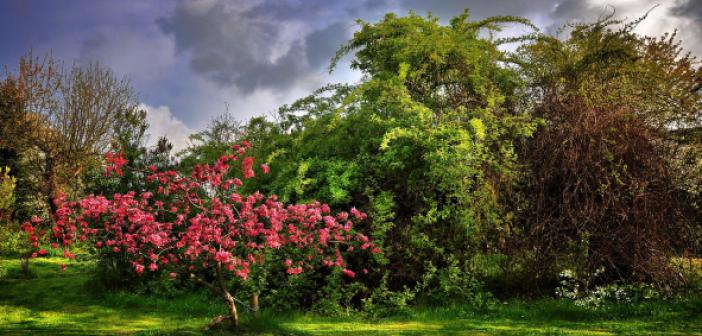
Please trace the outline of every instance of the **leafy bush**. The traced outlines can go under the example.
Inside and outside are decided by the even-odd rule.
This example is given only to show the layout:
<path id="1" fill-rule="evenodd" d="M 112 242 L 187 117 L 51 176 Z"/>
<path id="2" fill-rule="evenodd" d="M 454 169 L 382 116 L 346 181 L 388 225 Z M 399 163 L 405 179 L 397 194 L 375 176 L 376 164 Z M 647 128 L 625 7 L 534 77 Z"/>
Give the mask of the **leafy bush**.
<path id="1" fill-rule="evenodd" d="M 10 169 L 6 167 L 0 167 L 0 221 L 4 219 L 12 208 L 14 204 L 15 200 L 14 192 L 16 184 L 16 178 L 10 175 Z"/>
<path id="2" fill-rule="evenodd" d="M 166 268 L 170 279 L 186 278 L 210 290 L 227 304 L 229 316 L 214 318 L 217 323 L 228 320 L 238 328 L 239 318 L 236 301 L 229 286 L 231 279 L 247 280 L 252 269 L 268 263 L 285 265 L 285 273 L 293 276 L 322 266 L 327 269 L 336 269 L 347 278 L 356 278 L 357 274 L 348 267 L 343 255 L 374 254 L 381 252 L 367 236 L 354 230 L 354 223 L 364 220 L 367 215 L 354 208 L 347 212 L 332 213 L 329 205 L 318 203 L 283 205 L 275 195 L 267 197 L 258 192 L 247 194 L 240 190 L 245 181 L 255 177 L 257 171 L 267 175 L 269 168 L 264 164 L 255 170 L 254 158 L 246 154 L 251 144 L 244 140 L 241 145 L 235 144 L 212 165 L 197 165 L 189 175 L 181 175 L 173 170 L 159 171 L 157 165 L 150 166 L 146 178 L 150 191 L 116 194 L 111 198 L 92 195 L 76 201 L 69 201 L 62 197 L 56 203 L 57 210 L 50 221 L 35 217 L 21 225 L 36 251 L 32 257 L 48 254 L 45 249 L 38 249 L 41 242 L 51 243 L 51 249 L 62 248 L 64 257 L 72 259 L 76 256 L 71 248 L 86 241 L 94 242 L 95 249 L 124 256 L 137 274 Z M 114 174 L 123 175 L 127 160 L 119 153 L 106 153 L 106 175 Z"/>
<path id="3" fill-rule="evenodd" d="M 394 315 L 409 315 L 411 312 L 411 304 L 415 298 L 416 295 L 414 291 L 406 287 L 402 290 L 390 290 L 387 285 L 387 275 L 385 275 L 380 282 L 379 286 L 374 288 L 370 296 L 362 300 L 363 303 L 362 310 L 372 316 L 379 317 Z"/>
<path id="4" fill-rule="evenodd" d="M 482 286 L 475 276 L 466 272 L 470 267 L 466 265 L 460 265 L 457 261 L 453 261 L 450 265 L 439 270 L 432 264 L 427 265 L 424 277 L 415 290 L 425 298 L 436 303 L 446 304 L 453 301 L 457 302 L 466 301 L 473 298 L 476 294 L 482 291 Z"/>
<path id="5" fill-rule="evenodd" d="M 698 179 L 687 160 L 680 160 L 680 155 L 690 150 L 677 139 L 676 132 L 695 130 L 702 120 L 702 101 L 696 88 L 702 72 L 694 58 L 684 53 L 674 35 L 665 35 L 659 39 L 638 36 L 633 30 L 641 20 L 627 23 L 606 18 L 597 22 L 572 25 L 567 39 L 545 36 L 518 49 L 523 72 L 529 84 L 534 116 L 545 120 L 545 125 L 522 148 L 522 155 L 528 167 L 520 198 L 514 198 L 513 207 L 519 210 L 510 245 L 516 257 L 530 257 L 530 270 L 538 282 L 551 278 L 565 266 L 589 275 L 606 266 L 598 281 L 613 283 L 621 281 L 654 282 L 662 286 L 684 283 L 680 273 L 671 269 L 670 259 L 685 250 L 699 247 L 699 226 L 689 214 L 690 205 L 684 191 L 689 181 Z"/>
<path id="6" fill-rule="evenodd" d="M 664 296 L 655 286 L 648 284 L 611 284 L 600 286 L 594 286 L 589 282 L 604 272 L 604 267 L 594 273 L 580 278 L 573 270 L 564 270 L 559 275 L 559 285 L 555 291 L 556 296 L 562 298 L 566 298 L 574 301 L 576 305 L 592 307 L 598 307 L 610 303 L 627 303 L 664 298 Z"/>
<path id="7" fill-rule="evenodd" d="M 347 54 L 354 54 L 353 67 L 364 72 L 366 80 L 356 86 L 331 85 L 280 109 L 277 123 L 255 118 L 246 127 L 247 137 L 258 146 L 256 155 L 272 166 L 272 174 L 249 186 L 252 190 L 277 191 L 283 200 L 302 201 L 321 199 L 337 209 L 356 204 L 369 213 L 372 221 L 364 228 L 385 253 L 375 260 L 384 267 L 371 271 L 367 284 L 371 289 L 379 286 L 386 276 L 388 289 L 400 293 L 421 283 L 431 264 L 445 280 L 431 282 L 431 286 L 446 286 L 442 291 L 458 292 L 465 275 L 466 284 L 473 280 L 462 262 L 486 248 L 495 249 L 496 240 L 509 218 L 509 210 L 503 207 L 503 190 L 508 190 L 518 176 L 518 161 L 514 144 L 529 136 L 537 125 L 527 116 L 516 112 L 516 94 L 522 84 L 518 72 L 501 64 L 504 55 L 494 40 L 484 37 L 501 24 L 529 24 L 524 20 L 507 16 L 471 22 L 466 14 L 454 18 L 449 25 L 442 26 L 435 17 L 424 18 L 413 14 L 403 18 L 389 14 L 380 22 L 373 24 L 361 22 L 361 29 L 338 53 L 335 61 Z"/>
<path id="8" fill-rule="evenodd" d="M 5 256 L 18 256 L 24 252 L 26 252 L 29 246 L 26 240 L 26 236 L 23 235 L 20 229 L 20 225 L 15 222 L 8 222 L 0 225 L 0 255 Z"/>

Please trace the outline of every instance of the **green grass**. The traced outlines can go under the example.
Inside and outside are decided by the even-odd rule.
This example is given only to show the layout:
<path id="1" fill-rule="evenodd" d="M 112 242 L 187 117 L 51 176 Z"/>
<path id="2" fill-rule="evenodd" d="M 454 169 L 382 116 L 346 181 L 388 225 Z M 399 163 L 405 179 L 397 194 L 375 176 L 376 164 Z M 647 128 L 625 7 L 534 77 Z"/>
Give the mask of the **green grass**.
<path id="1" fill-rule="evenodd" d="M 299 313 L 282 314 L 269 311 L 263 311 L 259 317 L 243 316 L 243 329 L 254 335 L 462 335 L 702 335 L 702 299 L 691 299 L 675 302 L 650 302 L 626 305 L 610 305 L 597 309 L 579 307 L 565 301 L 544 300 L 533 303 L 514 301 L 482 311 L 477 311 L 468 307 L 416 308 L 406 316 L 372 320 L 361 316 L 325 317 Z M 93 267 L 88 263 L 75 263 L 62 273 L 59 268 L 62 258 L 32 260 L 31 268 L 37 273 L 34 279 L 14 278 L 19 268 L 19 260 L 0 260 L 0 267 L 6 270 L 8 279 L 0 280 L 0 335 L 92 335 L 96 334 L 139 335 L 181 335 L 204 334 L 204 328 L 213 316 L 224 313 L 224 306 L 216 299 L 203 292 L 183 295 L 170 299 L 125 292 L 109 293 L 97 293 L 88 281 Z"/>

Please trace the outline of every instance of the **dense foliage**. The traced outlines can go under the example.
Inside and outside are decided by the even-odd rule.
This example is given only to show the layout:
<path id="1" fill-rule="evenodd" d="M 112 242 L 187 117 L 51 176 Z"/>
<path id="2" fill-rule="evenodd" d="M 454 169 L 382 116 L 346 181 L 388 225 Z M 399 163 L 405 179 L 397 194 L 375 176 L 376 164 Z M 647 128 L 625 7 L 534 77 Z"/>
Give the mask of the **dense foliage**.
<path id="1" fill-rule="evenodd" d="M 0 223 L 4 221 L 10 215 L 9 213 L 13 208 L 15 200 L 14 192 L 16 185 L 16 178 L 10 175 L 10 169 L 5 167 L 0 167 Z"/>
<path id="2" fill-rule="evenodd" d="M 20 58 L 16 71 L 5 71 L 1 78 L 0 95 L 3 101 L 0 105 L 0 119 L 2 135 L 0 139 L 3 160 L 14 166 L 21 166 L 16 171 L 32 174 L 20 179 L 23 186 L 20 190 L 23 202 L 28 199 L 42 206 L 30 205 L 27 212 L 41 211 L 43 207 L 50 212 L 55 212 L 53 199 L 62 193 L 81 194 L 80 183 L 75 183 L 87 166 L 109 148 L 118 131 L 124 115 L 134 113 L 138 107 L 134 92 L 126 78 L 119 78 L 110 70 L 96 63 L 81 67 L 75 66 L 67 67 L 49 55 L 39 59 L 30 52 Z"/>
<path id="3" fill-rule="evenodd" d="M 311 96 L 279 109 L 279 124 L 256 119 L 247 127 L 252 140 L 270 146 L 259 151 L 258 157 L 267 157 L 275 172 L 257 188 L 280 192 L 283 199 L 298 200 L 322 199 L 334 206 L 344 207 L 351 203 L 364 205 L 371 217 L 370 233 L 384 249 L 387 266 L 376 272 L 377 281 L 386 281 L 389 290 L 426 286 L 427 291 L 439 290 L 438 281 L 454 281 L 450 286 L 453 295 L 469 295 L 473 289 L 468 261 L 477 253 L 495 247 L 487 237 L 499 234 L 510 213 L 502 207 L 501 193 L 513 183 L 517 166 L 514 142 L 532 134 L 536 126 L 529 116 L 517 114 L 515 95 L 521 84 L 518 72 L 500 65 L 503 54 L 493 41 L 482 36 L 498 23 L 523 22 L 515 18 L 494 18 L 482 21 L 469 21 L 467 14 L 454 18 L 449 26 L 441 26 L 436 18 L 423 18 L 412 14 L 401 18 L 390 15 L 377 24 L 361 23 L 361 29 L 339 52 L 337 59 L 357 50 L 351 66 L 364 72 L 367 79 L 357 86 L 332 85 L 321 89 Z"/>
<path id="4" fill-rule="evenodd" d="M 377 23 L 358 22 L 359 28 L 332 60 L 330 71 L 346 56 L 363 76 L 357 84 L 329 84 L 280 109 L 273 118 L 258 117 L 243 123 L 227 111 L 190 138 L 190 147 L 176 154 L 165 137 L 148 149 L 146 114 L 133 102 L 130 87 L 102 67 L 73 68 L 56 76 L 53 61 L 24 57 L 17 73 L 7 73 L 0 83 L 0 166 L 11 166 L 10 177 L 0 177 L 0 186 L 12 181 L 16 201 L 10 219 L 33 220 L 24 226 L 38 257 L 49 252 L 42 238 L 49 238 L 71 258 L 78 249 L 97 258 L 102 284 L 154 292 L 192 290 L 191 279 L 225 300 L 236 323 L 236 300 L 250 295 L 254 311 L 260 302 L 277 310 L 310 309 L 329 314 L 356 308 L 374 315 L 405 311 L 410 303 L 466 301 L 478 308 L 490 305 L 492 294 L 507 296 L 519 290 L 540 288 L 587 305 L 633 297 L 660 297 L 676 290 L 693 288 L 700 275 L 690 271 L 702 245 L 702 70 L 696 58 L 684 52 L 674 32 L 657 38 L 640 36 L 633 31 L 640 22 L 605 20 L 564 26 L 559 37 L 542 34 L 526 19 L 504 16 L 471 21 L 467 11 L 443 24 L 435 17 L 387 15 Z M 55 122 L 53 107 L 77 113 L 89 102 L 71 90 L 103 83 L 120 103 L 107 111 L 94 111 L 87 123 Z M 506 24 L 528 30 L 527 35 L 495 38 Z M 50 95 L 54 105 L 43 104 Z"/>
<path id="5" fill-rule="evenodd" d="M 329 268 L 339 268 L 342 275 L 351 278 L 356 277 L 356 272 L 348 269 L 343 254 L 366 250 L 375 253 L 381 252 L 366 236 L 353 230 L 353 220 L 363 220 L 367 216 L 353 207 L 350 212 L 332 213 L 328 206 L 319 202 L 295 205 L 283 205 L 275 195 L 267 197 L 260 193 L 244 194 L 237 189 L 244 183 L 237 175 L 245 179 L 254 178 L 253 157 L 244 155 L 250 144 L 244 140 L 243 146 L 233 145 L 233 152 L 222 155 L 216 163 L 196 166 L 190 176 L 183 176 L 172 170 L 158 172 L 156 165 L 150 167 L 145 179 L 149 184 L 147 191 L 116 194 L 110 199 L 92 195 L 77 201 L 71 201 L 60 198 L 56 200 L 57 211 L 48 223 L 37 217 L 23 224 L 23 231 L 29 234 L 35 248 L 48 238 L 52 248 L 63 248 L 63 256 L 73 260 L 75 256 L 70 247 L 92 241 L 97 249 L 120 253 L 124 251 L 136 273 L 168 268 L 170 278 L 188 277 L 210 289 L 227 303 L 231 321 L 238 327 L 239 320 L 235 298 L 230 294 L 229 279 L 234 276 L 247 281 L 253 268 L 266 262 L 278 262 L 285 266 L 287 274 L 296 275 L 318 263 Z M 122 177 L 127 160 L 120 154 L 107 153 L 106 175 L 116 174 Z M 33 256 L 46 255 L 46 249 L 39 249 Z M 260 170 L 267 174 L 269 168 L 263 163 Z M 241 161 L 241 169 L 234 169 L 236 161 Z"/>
<path id="6" fill-rule="evenodd" d="M 698 246 L 699 226 L 690 215 L 690 196 L 701 186 L 694 148 L 680 138 L 680 133 L 698 128 L 702 122 L 702 97 L 698 88 L 702 71 L 691 56 L 684 54 L 674 34 L 657 39 L 638 36 L 632 31 L 640 21 L 628 23 L 604 20 L 595 23 L 573 25 L 567 41 L 545 36 L 520 48 L 522 68 L 529 84 L 534 116 L 546 120 L 546 125 L 523 147 L 522 156 L 529 167 L 523 191 L 524 209 L 517 223 L 517 240 L 526 246 L 517 246 L 515 253 L 523 255 L 523 251 L 533 251 L 531 270 L 538 274 L 554 275 L 564 268 L 571 268 L 605 282 L 619 280 L 650 281 L 669 284 L 683 281 L 680 271 L 671 270 L 671 257 Z"/>

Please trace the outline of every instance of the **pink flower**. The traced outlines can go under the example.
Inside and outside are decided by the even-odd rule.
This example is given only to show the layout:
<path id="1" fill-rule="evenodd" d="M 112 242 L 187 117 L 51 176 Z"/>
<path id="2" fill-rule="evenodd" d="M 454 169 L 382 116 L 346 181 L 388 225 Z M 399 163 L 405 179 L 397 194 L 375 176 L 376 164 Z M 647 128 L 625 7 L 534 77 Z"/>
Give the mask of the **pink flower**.
<path id="1" fill-rule="evenodd" d="M 361 212 L 357 209 L 354 206 L 350 211 L 351 213 L 356 219 L 361 220 L 365 219 L 367 216 L 366 214 Z"/>
<path id="2" fill-rule="evenodd" d="M 354 230 L 352 220 L 366 218 L 365 214 L 356 209 L 334 215 L 328 205 L 317 202 L 302 204 L 284 204 L 277 196 L 233 188 L 242 186 L 242 180 L 255 177 L 254 158 L 244 156 L 251 143 L 243 142 L 213 164 L 197 164 L 191 174 L 182 174 L 173 170 L 160 171 L 153 165 L 145 178 L 150 183 L 146 189 L 107 196 L 89 196 L 77 201 L 68 201 L 65 196 L 56 197 L 57 209 L 50 223 L 37 217 L 22 225 L 36 251 L 34 256 L 47 255 L 49 250 L 39 249 L 50 238 L 58 243 L 51 244 L 53 249 L 62 244 L 65 258 L 75 258 L 69 249 L 77 244 L 85 246 L 82 242 L 121 253 L 131 264 L 135 273 L 166 271 L 170 279 L 177 279 L 180 273 L 174 272 L 167 266 L 176 264 L 183 267 L 183 276 L 192 272 L 211 272 L 216 267 L 224 268 L 229 281 L 231 277 L 246 278 L 268 259 L 283 260 L 286 274 L 297 275 L 321 262 L 324 266 L 340 270 L 344 277 L 355 278 L 357 274 L 348 269 L 340 248 L 346 253 L 365 249 L 377 254 L 381 252 L 368 237 Z M 107 153 L 106 171 L 121 174 L 121 168 L 126 162 L 121 153 Z M 240 178 L 231 176 L 238 168 L 231 165 L 240 158 L 242 162 Z M 266 164 L 261 164 L 259 174 L 270 173 L 270 167 Z M 32 225 L 52 224 L 50 230 L 42 231 Z"/>
<path id="3" fill-rule="evenodd" d="M 231 255 L 231 253 L 224 251 L 220 251 L 216 253 L 214 257 L 214 260 L 220 262 L 228 262 Z"/>
<path id="4" fill-rule="evenodd" d="M 292 268 L 288 268 L 286 272 L 290 275 L 296 275 L 301 273 L 302 272 L 302 268 L 300 267 L 294 267 Z"/>
<path id="5" fill-rule="evenodd" d="M 342 272 L 343 275 L 350 278 L 355 278 L 355 272 L 352 271 L 347 269 L 343 269 Z"/>
<path id="6" fill-rule="evenodd" d="M 75 258 L 75 254 L 71 253 L 68 249 L 64 250 L 63 254 L 64 258 L 70 259 L 74 259 Z"/>
<path id="7" fill-rule="evenodd" d="M 329 230 L 328 228 L 324 228 L 319 230 L 319 234 L 318 238 L 320 242 L 322 245 L 327 246 L 327 242 L 330 237 Z"/>
<path id="8" fill-rule="evenodd" d="M 106 176 L 110 176 L 113 170 L 115 172 L 120 176 L 123 176 L 122 167 L 128 162 L 123 156 L 123 152 L 113 153 L 109 152 L 105 154 L 105 159 L 108 165 L 106 167 Z"/>
<path id="9" fill-rule="evenodd" d="M 254 158 L 250 157 L 246 157 L 242 162 L 242 170 L 243 176 L 245 179 L 249 179 L 255 177 L 255 174 L 253 170 Z"/>
<path id="10" fill-rule="evenodd" d="M 242 270 L 237 270 L 235 273 L 235 275 L 245 280 L 248 279 L 249 270 L 247 269 L 240 269 Z"/>

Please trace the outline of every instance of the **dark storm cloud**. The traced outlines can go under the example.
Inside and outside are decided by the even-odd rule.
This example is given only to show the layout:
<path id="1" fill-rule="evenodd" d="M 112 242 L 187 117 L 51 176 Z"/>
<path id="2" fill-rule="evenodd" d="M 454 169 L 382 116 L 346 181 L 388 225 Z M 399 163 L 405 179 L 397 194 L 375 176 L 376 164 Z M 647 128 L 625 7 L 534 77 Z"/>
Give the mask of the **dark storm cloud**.
<path id="1" fill-rule="evenodd" d="M 702 57 L 702 35 L 698 33 L 702 31 L 702 0 L 683 0 L 678 2 L 672 10 L 672 14 L 689 20 L 688 26 L 678 27 L 685 37 L 689 38 L 693 41 L 687 44 L 690 48 L 698 57 Z"/>
<path id="2" fill-rule="evenodd" d="M 566 0 L 558 3 L 551 12 L 551 16 L 558 19 L 570 19 L 575 18 L 588 17 L 592 15 L 595 8 L 591 4 L 586 1 L 578 0 Z"/>
<path id="3" fill-rule="evenodd" d="M 362 2 L 352 6 L 324 1 L 293 2 L 265 1 L 259 4 L 243 8 L 222 2 L 194 6 L 190 3 L 178 6 L 172 16 L 158 20 L 158 24 L 165 33 L 174 36 L 178 53 L 189 53 L 192 70 L 223 87 L 235 86 L 244 93 L 250 93 L 259 88 L 283 89 L 291 86 L 298 80 L 325 66 L 343 41 L 347 38 L 346 27 L 350 25 L 349 12 L 362 10 Z"/>
<path id="4" fill-rule="evenodd" d="M 223 85 L 231 85 L 239 83 L 257 82 L 256 78 L 245 79 L 243 74 L 265 63 L 264 55 L 271 52 L 270 43 L 277 38 L 277 30 L 275 26 L 257 18 L 247 17 L 241 12 L 222 3 L 217 3 L 209 5 L 191 3 L 179 6 L 171 17 L 159 19 L 158 23 L 163 31 L 174 36 L 178 51 L 182 52 L 191 51 L 190 64 L 193 70 Z M 271 64 L 270 68 L 274 68 L 277 64 Z M 245 85 L 242 89 L 248 89 Z"/>
<path id="5" fill-rule="evenodd" d="M 367 0 L 345 1 L 315 0 L 295 1 L 266 0 L 260 3 L 245 13 L 255 17 L 267 17 L 282 20 L 286 20 L 294 18 L 300 20 L 311 20 L 327 22 L 340 20 L 350 17 L 354 17 L 366 15 L 371 12 L 379 10 L 384 11 L 391 6 L 391 1 L 387 0 Z"/>
<path id="6" fill-rule="evenodd" d="M 545 27 L 544 32 L 552 34 L 554 33 L 565 24 L 587 20 L 596 20 L 605 16 L 612 14 L 615 8 L 610 6 L 598 6 L 592 5 L 589 1 L 577 0 L 564 0 L 556 4 L 551 11 L 549 15 L 553 21 L 549 26 Z"/>
<path id="7" fill-rule="evenodd" d="M 698 24 L 702 25 L 702 1 L 698 0 L 688 0 L 680 2 L 673 8 L 672 13 L 678 16 L 690 18 Z"/>
<path id="8" fill-rule="evenodd" d="M 442 1 L 412 0 L 403 0 L 399 3 L 406 9 L 412 9 L 421 14 L 425 12 L 431 11 L 433 15 L 440 17 L 442 19 L 447 20 L 463 12 L 464 9 L 469 8 L 472 16 L 478 18 L 483 18 L 488 16 L 501 15 L 527 16 L 532 13 L 541 12 L 549 9 L 559 1 L 555 0 L 532 0 L 528 1 L 522 0 L 498 0 L 494 1 L 474 0 Z"/>
<path id="9" fill-rule="evenodd" d="M 308 64 L 318 65 L 327 63 L 343 42 L 343 38 L 345 35 L 347 25 L 341 22 L 337 22 L 327 27 L 313 32 L 306 37 L 307 53 Z"/>
<path id="10" fill-rule="evenodd" d="M 552 5 L 553 0 L 536 0 L 527 2 L 519 0 L 501 1 L 499 6 L 483 1 L 391 1 L 330 1 L 322 0 L 300 1 L 282 1 L 266 0 L 258 3 L 232 2 L 195 2 L 181 3 L 170 16 L 157 20 L 162 31 L 174 37 L 177 51 L 188 56 L 191 70 L 222 87 L 236 87 L 245 94 L 252 92 L 259 88 L 283 89 L 294 85 L 299 79 L 327 66 L 330 59 L 342 43 L 349 37 L 348 32 L 357 17 L 372 22 L 390 10 L 405 15 L 411 7 L 421 14 L 431 11 L 435 15 L 447 20 L 470 6 L 475 18 L 501 14 L 523 15 Z"/>

